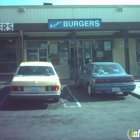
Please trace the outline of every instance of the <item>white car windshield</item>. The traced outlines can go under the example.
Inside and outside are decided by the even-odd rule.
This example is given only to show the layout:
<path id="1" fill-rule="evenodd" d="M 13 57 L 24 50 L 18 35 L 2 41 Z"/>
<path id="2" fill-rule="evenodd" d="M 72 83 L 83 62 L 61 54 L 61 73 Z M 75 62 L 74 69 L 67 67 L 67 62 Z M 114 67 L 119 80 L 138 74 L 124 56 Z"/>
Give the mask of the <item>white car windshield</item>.
<path id="1" fill-rule="evenodd" d="M 20 66 L 17 71 L 16 74 L 17 77 L 18 75 L 22 76 L 20 75 L 25 76 L 23 75 L 30 76 L 35 76 L 33 75 L 38 76 L 44 75 L 45 76 L 55 75 L 54 71 L 53 71 L 52 67 L 46 66 Z"/>

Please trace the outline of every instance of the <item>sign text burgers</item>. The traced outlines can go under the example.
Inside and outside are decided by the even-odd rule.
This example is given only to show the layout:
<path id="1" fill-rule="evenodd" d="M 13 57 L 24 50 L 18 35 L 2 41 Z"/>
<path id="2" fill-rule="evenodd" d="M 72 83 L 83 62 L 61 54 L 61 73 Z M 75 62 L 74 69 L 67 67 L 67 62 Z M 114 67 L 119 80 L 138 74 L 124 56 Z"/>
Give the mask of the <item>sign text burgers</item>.
<path id="1" fill-rule="evenodd" d="M 68 19 L 58 20 L 52 19 L 54 20 L 48 20 L 48 28 L 53 30 L 54 28 L 54 30 L 57 29 L 92 29 L 92 28 L 96 29 L 101 28 L 101 19 Z"/>
<path id="2" fill-rule="evenodd" d="M 3 32 L 8 31 L 14 31 L 14 28 L 13 23 L 0 23 L 0 31 L 5 31 Z"/>

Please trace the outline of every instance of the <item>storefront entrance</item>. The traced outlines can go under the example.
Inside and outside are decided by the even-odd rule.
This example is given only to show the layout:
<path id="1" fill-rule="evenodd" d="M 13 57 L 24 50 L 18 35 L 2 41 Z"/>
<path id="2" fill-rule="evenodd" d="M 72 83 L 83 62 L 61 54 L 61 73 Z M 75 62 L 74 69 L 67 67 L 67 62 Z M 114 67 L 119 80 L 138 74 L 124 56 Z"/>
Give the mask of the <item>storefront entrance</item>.
<path id="1" fill-rule="evenodd" d="M 71 58 L 74 54 L 74 49 L 75 51 L 76 56 L 77 54 L 77 60 L 76 60 L 78 71 L 80 72 L 84 69 L 85 65 L 89 63 L 89 59 L 90 60 L 93 62 L 111 62 L 113 61 L 112 52 L 112 48 L 113 48 L 110 40 L 77 40 L 77 44 L 74 44 L 70 43 L 70 48 Z"/>
<path id="2" fill-rule="evenodd" d="M 95 62 L 111 62 L 113 61 L 112 52 L 112 47 L 113 49 L 112 45 L 111 40 L 93 40 L 92 51 L 92 60 Z"/>
<path id="3" fill-rule="evenodd" d="M 28 48 L 27 51 L 27 61 L 48 61 L 49 58 L 47 54 L 48 54 L 48 53 L 47 49 L 40 48 L 32 49 Z"/>
<path id="4" fill-rule="evenodd" d="M 54 66 L 60 78 L 70 78 L 70 70 L 69 61 L 75 53 L 76 55 L 76 64 L 77 72 L 79 72 L 83 71 L 84 68 L 87 63 L 89 63 L 89 59 L 90 60 L 94 62 L 112 61 L 112 50 L 111 41 L 97 40 L 88 40 L 84 39 L 86 40 L 77 40 L 76 43 L 72 40 L 66 40 L 64 41 L 60 40 L 54 41 L 56 40 L 46 41 L 27 41 L 25 42 L 24 55 L 25 61 L 43 61 L 47 62 L 47 61 L 51 62 Z"/>
<path id="5" fill-rule="evenodd" d="M 58 74 L 59 78 L 63 79 L 67 79 L 70 78 L 70 70 L 68 60 L 69 62 L 69 41 L 61 41 L 63 40 L 57 41 L 53 40 L 41 41 L 35 41 L 29 40 L 31 41 L 25 41 L 24 56 L 25 61 L 38 61 L 51 62 L 56 70 L 57 74 Z"/>

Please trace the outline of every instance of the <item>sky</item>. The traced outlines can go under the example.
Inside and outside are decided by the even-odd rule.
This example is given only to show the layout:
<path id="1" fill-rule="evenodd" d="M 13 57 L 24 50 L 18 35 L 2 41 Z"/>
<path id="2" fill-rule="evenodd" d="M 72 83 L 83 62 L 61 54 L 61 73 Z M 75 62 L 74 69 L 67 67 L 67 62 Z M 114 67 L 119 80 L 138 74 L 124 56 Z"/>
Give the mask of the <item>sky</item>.
<path id="1" fill-rule="evenodd" d="M 43 5 L 44 1 L 46 3 L 52 3 L 54 5 L 140 5 L 140 0 L 0 0 L 0 6 L 11 5 Z"/>

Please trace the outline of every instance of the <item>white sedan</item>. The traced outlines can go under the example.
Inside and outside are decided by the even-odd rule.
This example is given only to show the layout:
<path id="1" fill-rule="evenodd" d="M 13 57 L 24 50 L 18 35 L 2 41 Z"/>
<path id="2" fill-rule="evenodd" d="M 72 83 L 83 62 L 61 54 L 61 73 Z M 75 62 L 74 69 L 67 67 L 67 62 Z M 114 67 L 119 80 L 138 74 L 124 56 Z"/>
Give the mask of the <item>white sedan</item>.
<path id="1" fill-rule="evenodd" d="M 59 78 L 53 66 L 50 62 L 22 62 L 18 68 L 14 76 L 10 85 L 10 98 L 13 99 L 36 99 L 47 100 L 51 99 L 55 102 L 58 102 L 61 94 L 61 86 Z"/>

